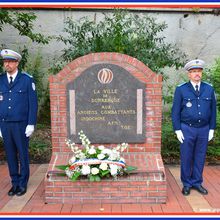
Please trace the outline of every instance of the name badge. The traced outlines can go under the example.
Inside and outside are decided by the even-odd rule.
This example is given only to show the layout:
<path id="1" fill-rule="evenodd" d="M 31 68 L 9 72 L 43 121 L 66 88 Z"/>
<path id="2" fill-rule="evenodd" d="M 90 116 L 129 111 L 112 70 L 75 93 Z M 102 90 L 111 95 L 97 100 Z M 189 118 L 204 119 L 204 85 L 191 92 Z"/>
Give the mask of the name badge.
<path id="1" fill-rule="evenodd" d="M 186 106 L 190 108 L 191 106 L 192 108 L 192 103 L 191 102 L 187 102 L 186 105 Z"/>

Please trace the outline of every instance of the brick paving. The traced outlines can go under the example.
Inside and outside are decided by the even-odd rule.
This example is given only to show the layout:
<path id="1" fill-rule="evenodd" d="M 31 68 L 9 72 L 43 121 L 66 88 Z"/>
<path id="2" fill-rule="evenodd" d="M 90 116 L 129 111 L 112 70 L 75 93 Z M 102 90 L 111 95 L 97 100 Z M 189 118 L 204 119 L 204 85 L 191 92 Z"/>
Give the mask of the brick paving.
<path id="1" fill-rule="evenodd" d="M 44 214 L 67 215 L 69 214 L 74 215 L 86 215 L 90 214 L 105 215 L 129 214 L 133 215 L 162 214 L 206 214 L 219 215 L 220 211 L 220 166 L 206 166 L 204 170 L 204 186 L 208 188 L 209 194 L 205 196 L 200 195 L 197 191 L 192 190 L 190 195 L 185 197 L 181 193 L 181 189 L 182 187 L 179 178 L 179 166 L 165 166 L 165 168 L 167 179 L 167 204 L 45 204 L 44 191 L 45 193 L 44 184 L 44 178 L 47 166 L 47 164 L 38 165 L 34 164 L 31 167 L 31 175 L 29 183 L 28 191 L 23 197 L 9 197 L 7 193 L 11 186 L 6 165 L 0 165 L 0 215 L 17 214 L 28 214 L 39 215 Z"/>

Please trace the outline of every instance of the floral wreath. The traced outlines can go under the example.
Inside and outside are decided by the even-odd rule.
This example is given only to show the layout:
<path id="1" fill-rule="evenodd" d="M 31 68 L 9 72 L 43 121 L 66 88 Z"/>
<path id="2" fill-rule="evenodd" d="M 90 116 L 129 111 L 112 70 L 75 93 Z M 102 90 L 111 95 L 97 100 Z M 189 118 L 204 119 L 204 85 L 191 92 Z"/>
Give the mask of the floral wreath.
<path id="1" fill-rule="evenodd" d="M 61 165 L 55 166 L 59 169 L 65 171 L 64 175 L 68 176 L 70 180 L 75 181 L 81 176 L 87 176 L 90 181 L 101 181 L 102 178 L 111 177 L 117 180 L 117 176 L 120 175 L 128 174 L 138 168 L 131 166 L 127 166 L 123 157 L 121 157 L 121 153 L 128 147 L 127 143 L 118 144 L 117 146 L 111 149 L 105 147 L 105 146 L 101 145 L 97 147 L 91 144 L 90 140 L 89 140 L 82 130 L 78 133 L 80 139 L 82 143 L 82 147 L 77 146 L 76 144 L 71 142 L 71 140 L 67 140 L 66 144 L 70 147 L 74 155 L 70 159 L 68 165 Z"/>

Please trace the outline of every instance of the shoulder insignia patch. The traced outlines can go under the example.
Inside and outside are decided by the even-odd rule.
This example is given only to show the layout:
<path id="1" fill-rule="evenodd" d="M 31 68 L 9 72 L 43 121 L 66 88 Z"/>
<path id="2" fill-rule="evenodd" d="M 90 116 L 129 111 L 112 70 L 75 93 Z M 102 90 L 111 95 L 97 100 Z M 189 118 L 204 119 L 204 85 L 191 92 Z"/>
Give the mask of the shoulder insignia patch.
<path id="1" fill-rule="evenodd" d="M 183 83 L 177 86 L 180 87 L 184 85 L 188 83 L 186 82 Z"/>
<path id="2" fill-rule="evenodd" d="M 21 73 L 31 78 L 32 78 L 34 77 L 25 72 L 23 72 Z"/>
<path id="3" fill-rule="evenodd" d="M 203 82 L 203 83 L 208 85 L 212 87 L 213 87 L 213 85 L 207 82 Z"/>

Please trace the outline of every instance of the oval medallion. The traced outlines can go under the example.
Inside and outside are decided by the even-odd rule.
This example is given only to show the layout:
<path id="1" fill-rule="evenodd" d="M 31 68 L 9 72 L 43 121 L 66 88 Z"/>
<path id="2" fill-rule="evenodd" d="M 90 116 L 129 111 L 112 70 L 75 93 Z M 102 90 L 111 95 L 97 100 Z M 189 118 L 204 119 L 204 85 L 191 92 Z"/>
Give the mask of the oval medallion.
<path id="1" fill-rule="evenodd" d="M 191 102 L 187 102 L 186 105 L 188 107 L 192 107 L 192 103 Z"/>

